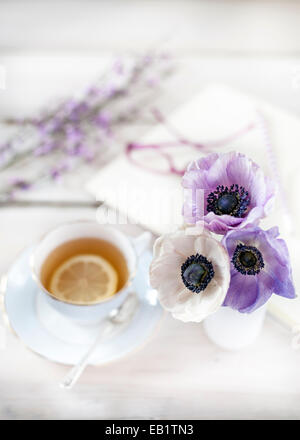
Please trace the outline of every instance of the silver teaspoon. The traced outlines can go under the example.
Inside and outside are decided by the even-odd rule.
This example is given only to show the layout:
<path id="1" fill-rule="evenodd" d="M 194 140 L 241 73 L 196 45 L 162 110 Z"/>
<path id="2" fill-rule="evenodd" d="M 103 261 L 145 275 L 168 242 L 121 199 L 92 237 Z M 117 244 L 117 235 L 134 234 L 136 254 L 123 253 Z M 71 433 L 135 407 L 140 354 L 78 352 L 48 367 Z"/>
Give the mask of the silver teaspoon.
<path id="1" fill-rule="evenodd" d="M 120 307 L 112 311 L 105 321 L 104 328 L 102 325 L 98 335 L 93 343 L 77 364 L 68 372 L 60 384 L 60 387 L 67 389 L 71 389 L 77 381 L 88 364 L 95 350 L 99 343 L 104 337 L 108 335 L 114 330 L 116 326 L 124 324 L 131 320 L 137 308 L 138 304 L 138 299 L 136 293 L 130 293 Z"/>

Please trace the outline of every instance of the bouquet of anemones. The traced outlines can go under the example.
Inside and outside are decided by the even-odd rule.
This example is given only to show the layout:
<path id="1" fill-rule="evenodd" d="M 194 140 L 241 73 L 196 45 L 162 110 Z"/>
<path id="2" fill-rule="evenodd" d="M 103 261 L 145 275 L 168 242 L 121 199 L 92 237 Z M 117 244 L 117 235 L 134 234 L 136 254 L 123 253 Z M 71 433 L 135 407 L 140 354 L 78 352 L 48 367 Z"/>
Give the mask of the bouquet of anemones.
<path id="1" fill-rule="evenodd" d="M 249 313 L 264 305 L 273 293 L 288 298 L 295 298 L 295 293 L 288 250 L 285 241 L 279 237 L 279 232 L 277 226 L 265 231 L 259 227 L 259 221 L 271 211 L 275 196 L 275 187 L 271 180 L 266 177 L 259 166 L 244 155 L 236 152 L 221 154 L 212 154 L 191 163 L 183 176 L 184 200 L 183 212 L 184 224 L 179 231 L 159 237 L 154 246 L 154 256 L 150 269 L 150 283 L 157 291 L 161 305 L 176 318 L 186 322 L 199 322 L 222 307 L 229 307 L 243 313 Z M 221 241 L 216 238 L 223 236 Z"/>

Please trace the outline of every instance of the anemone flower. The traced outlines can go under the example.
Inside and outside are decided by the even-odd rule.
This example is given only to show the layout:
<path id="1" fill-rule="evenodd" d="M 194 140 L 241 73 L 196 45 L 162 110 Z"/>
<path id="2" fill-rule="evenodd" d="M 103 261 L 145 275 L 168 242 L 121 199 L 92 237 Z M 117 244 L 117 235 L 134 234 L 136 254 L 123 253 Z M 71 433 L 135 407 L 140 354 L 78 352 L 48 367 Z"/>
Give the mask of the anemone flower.
<path id="1" fill-rule="evenodd" d="M 292 274 L 288 250 L 285 241 L 282 239 L 278 238 L 279 232 L 277 227 L 272 228 L 267 231 L 262 230 L 258 227 L 248 226 L 247 228 L 228 232 L 223 238 L 222 242 L 228 252 L 231 262 L 231 279 L 229 289 L 223 305 L 228 306 L 239 311 L 248 313 L 252 312 L 266 303 L 273 293 L 288 298 L 295 298 L 295 291 L 292 279 Z"/>
<path id="2" fill-rule="evenodd" d="M 165 235 L 157 239 L 154 245 L 154 257 L 150 269 L 150 283 L 158 292 L 158 297 L 163 308 L 170 312 L 175 318 L 185 322 L 200 322 L 207 316 L 215 311 L 223 304 L 228 288 L 230 279 L 229 258 L 227 253 L 221 243 L 215 239 L 207 232 L 197 235 L 190 235 L 184 230 L 180 230 L 174 233 Z"/>
<path id="3" fill-rule="evenodd" d="M 244 227 L 248 224 L 258 224 L 259 220 L 267 215 L 272 207 L 274 199 L 274 186 L 271 180 L 265 177 L 260 167 L 244 155 L 236 152 L 219 154 L 214 153 L 191 163 L 188 167 L 183 177 L 182 184 L 184 188 L 184 199 L 183 216 L 187 224 L 204 223 L 204 227 L 217 234 L 224 234 L 230 230 Z"/>

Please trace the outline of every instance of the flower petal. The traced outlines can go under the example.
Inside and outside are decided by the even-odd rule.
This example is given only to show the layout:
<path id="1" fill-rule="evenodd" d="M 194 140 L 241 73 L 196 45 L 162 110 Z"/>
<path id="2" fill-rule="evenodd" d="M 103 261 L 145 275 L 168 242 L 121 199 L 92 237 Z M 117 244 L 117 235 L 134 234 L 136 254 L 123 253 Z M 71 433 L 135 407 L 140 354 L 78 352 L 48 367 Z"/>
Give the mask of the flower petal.
<path id="1" fill-rule="evenodd" d="M 248 275 L 250 276 L 240 274 L 240 273 L 236 271 L 232 274 L 229 288 L 224 302 L 224 306 L 228 306 L 241 312 L 246 309 L 250 308 L 255 302 L 257 298 L 258 292 L 258 286 L 257 277 Z"/>

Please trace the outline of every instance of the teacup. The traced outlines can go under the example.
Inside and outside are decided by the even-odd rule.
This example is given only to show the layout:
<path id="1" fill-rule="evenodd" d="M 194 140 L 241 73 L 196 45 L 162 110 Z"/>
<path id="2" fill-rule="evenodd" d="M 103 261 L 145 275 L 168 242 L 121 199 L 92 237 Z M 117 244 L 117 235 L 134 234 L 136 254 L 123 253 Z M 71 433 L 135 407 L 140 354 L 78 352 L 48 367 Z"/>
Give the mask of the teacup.
<path id="1" fill-rule="evenodd" d="M 148 247 L 151 239 L 151 233 L 145 232 L 136 238 L 129 237 L 115 227 L 108 225 L 104 225 L 91 221 L 76 221 L 69 223 L 60 225 L 49 232 L 37 243 L 30 260 L 30 264 L 33 278 L 45 300 L 57 311 L 66 317 L 80 324 L 92 324 L 100 321 L 107 317 L 112 310 L 117 308 L 122 304 L 129 292 L 136 273 L 138 260 L 139 255 Z M 80 239 L 92 239 L 104 240 L 111 244 L 120 251 L 126 264 L 128 276 L 121 288 L 110 297 L 97 303 L 78 304 L 55 297 L 46 287 L 42 275 L 43 266 L 50 254 L 54 252 L 56 248 L 70 241 Z"/>

